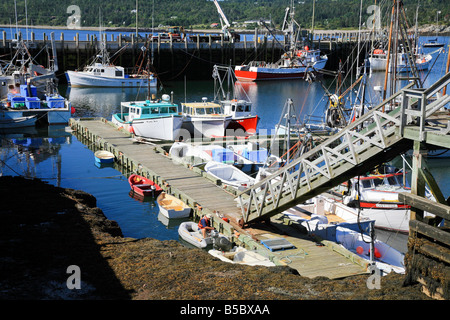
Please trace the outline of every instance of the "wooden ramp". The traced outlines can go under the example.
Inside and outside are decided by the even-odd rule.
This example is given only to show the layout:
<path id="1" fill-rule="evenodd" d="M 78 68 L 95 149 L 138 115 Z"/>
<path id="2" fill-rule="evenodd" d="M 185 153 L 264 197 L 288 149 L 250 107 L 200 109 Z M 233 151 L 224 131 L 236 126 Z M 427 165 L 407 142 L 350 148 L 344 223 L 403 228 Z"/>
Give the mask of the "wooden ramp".
<path id="1" fill-rule="evenodd" d="M 182 200 L 195 209 L 197 215 L 206 212 L 218 211 L 230 219 L 230 224 L 222 223 L 228 226 L 227 231 L 233 235 L 234 229 L 241 234 L 235 239 L 249 247 L 264 251 L 265 255 L 271 256 L 276 263 L 283 265 L 287 265 L 296 270 L 303 276 L 311 278 L 321 276 L 332 278 L 339 278 L 368 272 L 366 266 L 347 258 L 340 252 L 334 251 L 331 245 L 320 246 L 314 241 L 290 226 L 286 226 L 272 217 L 269 230 L 262 225 L 260 230 L 256 224 L 250 228 L 242 229 L 238 223 L 242 216 L 234 195 L 204 176 L 204 172 L 194 171 L 182 165 L 176 163 L 157 149 L 154 145 L 136 143 L 127 132 L 118 129 L 112 124 L 102 119 L 92 120 L 77 120 L 71 119 L 71 128 L 77 132 L 80 140 L 85 139 L 84 143 L 105 149 L 115 154 L 117 161 L 127 168 L 128 175 L 135 171 L 154 180 L 170 193 L 176 193 Z M 263 246 L 259 241 L 278 238 L 284 238 L 296 248 L 271 251 Z M 197 210 L 200 205 L 201 211 Z"/>

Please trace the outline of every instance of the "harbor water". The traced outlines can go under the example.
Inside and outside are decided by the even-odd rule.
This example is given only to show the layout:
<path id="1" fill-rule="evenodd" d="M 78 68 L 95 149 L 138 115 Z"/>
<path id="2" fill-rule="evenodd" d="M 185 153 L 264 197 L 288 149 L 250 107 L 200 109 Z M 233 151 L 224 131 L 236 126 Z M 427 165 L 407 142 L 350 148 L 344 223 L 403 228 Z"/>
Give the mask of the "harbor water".
<path id="1" fill-rule="evenodd" d="M 99 167 L 95 165 L 93 151 L 81 142 L 71 133 L 69 128 L 64 126 L 53 126 L 42 128 L 29 128 L 10 132 L 4 131 L 0 132 L 0 175 L 25 176 L 31 178 L 39 178 L 51 184 L 66 188 L 80 189 L 96 197 L 98 205 L 109 219 L 117 221 L 126 237 L 138 238 L 149 237 L 161 240 L 178 240 L 177 228 L 179 223 L 169 224 L 160 217 L 157 203 L 153 200 L 142 202 L 132 197 L 126 175 L 112 167 Z M 288 98 L 293 100 L 296 112 L 296 121 L 303 122 L 306 116 L 312 115 L 323 118 L 329 100 L 324 94 L 327 90 L 334 94 L 336 84 L 334 79 L 318 77 L 318 81 L 310 83 L 303 80 L 250 83 L 242 84 L 254 106 L 254 111 L 261 118 L 257 128 L 261 134 L 271 133 L 280 120 L 282 110 Z M 62 85 L 59 92 L 70 100 L 76 111 L 72 117 L 103 117 L 110 120 L 113 113 L 120 112 L 120 102 L 146 99 L 147 92 L 142 89 L 72 88 Z M 214 83 L 212 79 L 201 81 L 180 81 L 163 83 L 161 88 L 152 92 L 159 96 L 163 94 L 173 95 L 174 103 L 201 101 L 204 96 L 212 100 L 214 93 Z M 445 197 L 450 196 L 450 186 L 448 182 L 450 175 L 449 158 L 429 159 L 428 164 Z M 425 71 L 421 73 L 425 88 L 444 75 L 447 55 L 442 53 L 438 57 L 431 72 Z M 375 104 L 380 98 L 380 92 L 374 89 L 383 85 L 384 72 L 372 74 L 368 79 L 368 93 L 366 98 Z M 355 75 L 347 74 L 347 83 L 351 84 L 355 79 Z M 446 42 L 444 48 L 448 48 L 449 38 L 439 37 Z"/>

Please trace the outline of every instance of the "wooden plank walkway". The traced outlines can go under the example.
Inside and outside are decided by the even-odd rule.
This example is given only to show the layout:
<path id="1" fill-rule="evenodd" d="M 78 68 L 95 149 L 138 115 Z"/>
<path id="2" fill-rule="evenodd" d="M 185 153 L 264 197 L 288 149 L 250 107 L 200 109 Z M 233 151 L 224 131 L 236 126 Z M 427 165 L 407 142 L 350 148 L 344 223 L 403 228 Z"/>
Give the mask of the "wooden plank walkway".
<path id="1" fill-rule="evenodd" d="M 222 223 L 231 236 L 235 230 L 241 234 L 233 239 L 249 247 L 265 251 L 266 255 L 272 256 L 276 263 L 289 266 L 295 269 L 303 276 L 309 277 L 324 276 L 330 278 L 340 278 L 363 273 L 367 273 L 367 267 L 345 257 L 328 246 L 319 246 L 309 238 L 292 227 L 286 226 L 272 218 L 269 228 L 254 226 L 243 229 L 239 227 L 238 222 L 242 216 L 234 195 L 217 185 L 211 180 L 204 177 L 203 173 L 197 172 L 179 164 L 174 163 L 171 159 L 160 152 L 157 152 L 155 146 L 134 142 L 129 135 L 118 129 L 112 124 L 103 120 L 72 120 L 70 126 L 83 138 L 87 139 L 89 144 L 94 144 L 114 153 L 124 166 L 146 171 L 155 176 L 153 180 L 163 181 L 163 187 L 169 192 L 176 190 L 183 200 L 188 198 L 187 204 L 193 207 L 200 204 L 203 212 L 209 212 L 218 211 L 230 219 L 230 224 Z M 282 250 L 272 252 L 260 244 L 260 240 L 279 238 L 284 238 L 295 246 L 295 249 Z M 194 210 L 198 214 L 202 213 Z"/>

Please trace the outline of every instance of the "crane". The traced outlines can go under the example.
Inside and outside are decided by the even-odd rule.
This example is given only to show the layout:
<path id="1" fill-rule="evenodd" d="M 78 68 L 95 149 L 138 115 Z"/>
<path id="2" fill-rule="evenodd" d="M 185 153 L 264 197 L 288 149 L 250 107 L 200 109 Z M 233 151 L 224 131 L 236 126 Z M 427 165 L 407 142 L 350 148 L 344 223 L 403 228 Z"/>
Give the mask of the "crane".
<path id="1" fill-rule="evenodd" d="M 221 20 L 222 32 L 227 35 L 229 36 L 230 41 L 234 41 L 234 39 L 231 33 L 228 29 L 231 26 L 228 20 L 220 6 L 217 0 L 214 0 L 214 3 L 221 18 Z"/>

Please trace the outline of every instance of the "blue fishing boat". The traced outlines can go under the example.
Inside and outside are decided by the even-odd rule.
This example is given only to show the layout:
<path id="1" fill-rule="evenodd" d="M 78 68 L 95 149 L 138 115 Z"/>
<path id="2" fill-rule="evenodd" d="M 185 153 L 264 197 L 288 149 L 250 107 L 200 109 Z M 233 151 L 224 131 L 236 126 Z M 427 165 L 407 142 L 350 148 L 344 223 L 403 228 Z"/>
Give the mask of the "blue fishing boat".
<path id="1" fill-rule="evenodd" d="M 178 106 L 172 102 L 170 96 L 166 94 L 161 99 L 157 99 L 153 96 L 151 100 L 127 102 L 121 102 L 121 112 L 112 115 L 112 122 L 119 127 L 133 133 L 137 136 L 145 138 L 175 141 L 179 136 L 180 130 L 182 125 L 183 119 L 182 115 L 178 111 Z"/>

